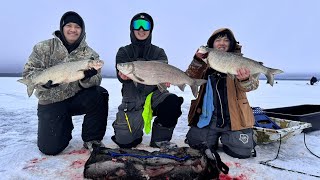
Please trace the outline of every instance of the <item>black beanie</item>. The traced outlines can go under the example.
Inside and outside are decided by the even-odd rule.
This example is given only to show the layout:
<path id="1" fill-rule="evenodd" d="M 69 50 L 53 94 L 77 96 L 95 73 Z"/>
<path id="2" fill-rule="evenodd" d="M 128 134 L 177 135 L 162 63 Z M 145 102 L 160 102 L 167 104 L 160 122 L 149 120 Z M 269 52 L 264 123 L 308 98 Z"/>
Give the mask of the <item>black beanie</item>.
<path id="1" fill-rule="evenodd" d="M 66 14 L 66 15 L 62 21 L 61 27 L 63 27 L 67 24 L 71 22 L 78 24 L 82 29 L 83 27 L 83 22 L 80 16 L 76 14 L 70 13 L 72 14 Z"/>
<path id="2" fill-rule="evenodd" d="M 60 20 L 60 36 L 57 36 L 60 38 L 67 49 L 69 53 L 78 47 L 80 43 L 83 39 L 85 35 L 85 25 L 83 20 L 81 16 L 77 13 L 73 11 L 69 11 L 65 13 L 64 13 Z M 79 39 L 73 44 L 71 45 L 68 44 L 64 36 L 63 32 L 63 28 L 68 22 L 73 22 L 78 24 L 82 29 Z"/>
<path id="3" fill-rule="evenodd" d="M 85 28 L 84 26 L 84 22 L 81 16 L 77 13 L 73 11 L 69 11 L 67 12 L 61 17 L 60 24 L 60 29 L 62 32 L 62 29 L 67 23 L 72 22 L 77 24 L 82 28 L 83 32 Z"/>
<path id="4" fill-rule="evenodd" d="M 152 18 L 149 14 L 142 12 L 143 13 L 139 13 L 135 15 L 132 19 L 130 23 L 130 28 L 131 32 L 133 29 L 133 25 L 132 25 L 134 20 L 141 19 L 142 19 L 146 20 L 150 22 L 151 26 L 150 32 L 152 32 L 154 25 L 153 19 Z"/>

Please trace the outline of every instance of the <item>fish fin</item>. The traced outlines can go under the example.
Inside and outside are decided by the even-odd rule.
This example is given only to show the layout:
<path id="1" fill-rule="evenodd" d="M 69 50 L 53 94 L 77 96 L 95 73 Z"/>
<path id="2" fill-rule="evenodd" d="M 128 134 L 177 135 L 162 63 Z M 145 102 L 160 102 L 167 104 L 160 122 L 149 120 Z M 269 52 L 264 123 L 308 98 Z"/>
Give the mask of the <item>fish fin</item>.
<path id="1" fill-rule="evenodd" d="M 208 64 L 208 59 L 206 58 L 205 59 L 201 59 L 207 64 Z"/>
<path id="2" fill-rule="evenodd" d="M 157 85 L 157 86 L 160 91 L 161 92 L 162 92 L 166 91 L 167 87 L 165 83 L 161 83 Z"/>
<path id="3" fill-rule="evenodd" d="M 271 85 L 272 87 L 274 83 L 274 75 L 277 74 L 283 73 L 283 71 L 278 69 L 276 69 L 268 68 L 268 70 L 266 74 L 265 74 L 267 78 L 267 83 Z"/>
<path id="4" fill-rule="evenodd" d="M 193 94 L 196 99 L 198 92 L 198 86 L 200 86 L 206 83 L 207 81 L 208 80 L 200 79 L 194 79 L 194 81 L 193 85 L 190 86 Z"/>
<path id="5" fill-rule="evenodd" d="M 185 86 L 187 85 L 183 84 L 178 86 L 180 90 L 184 92 Z"/>
<path id="6" fill-rule="evenodd" d="M 193 94 L 196 99 L 198 92 L 198 86 L 197 85 L 194 85 L 190 86 Z"/>
<path id="7" fill-rule="evenodd" d="M 261 73 L 258 73 L 250 75 L 253 77 L 251 78 L 258 79 L 260 75 L 260 74 Z"/>
<path id="8" fill-rule="evenodd" d="M 27 85 L 27 92 L 29 97 L 31 97 L 32 93 L 33 94 L 35 86 L 33 85 Z"/>
<path id="9" fill-rule="evenodd" d="M 139 84 L 135 81 L 133 81 L 133 82 L 136 88 L 138 85 Z"/>
<path id="10" fill-rule="evenodd" d="M 133 75 L 134 77 L 141 82 L 145 82 L 144 81 L 143 79 L 139 77 L 134 74 Z"/>

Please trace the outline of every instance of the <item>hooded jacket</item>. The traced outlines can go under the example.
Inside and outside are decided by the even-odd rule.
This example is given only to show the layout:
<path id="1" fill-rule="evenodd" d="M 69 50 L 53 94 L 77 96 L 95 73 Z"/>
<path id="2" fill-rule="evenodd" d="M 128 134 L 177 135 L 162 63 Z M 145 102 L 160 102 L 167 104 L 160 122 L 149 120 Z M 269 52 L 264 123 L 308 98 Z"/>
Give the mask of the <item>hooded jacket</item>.
<path id="1" fill-rule="evenodd" d="M 135 61 L 148 61 L 153 60 L 151 61 L 157 60 L 168 64 L 168 60 L 165 51 L 161 48 L 152 44 L 151 42 L 153 26 L 153 20 L 151 16 L 145 13 L 140 13 L 135 15 L 130 22 L 130 32 L 131 44 L 119 48 L 116 57 L 116 65 L 119 63 L 123 63 Z M 117 72 L 119 72 L 116 67 L 118 81 L 119 80 L 122 84 L 122 90 L 121 90 L 123 98 L 123 102 L 136 102 L 136 109 L 140 109 L 143 108 L 144 101 L 147 95 L 154 91 L 153 96 L 158 96 L 157 101 L 161 102 L 169 93 L 160 93 L 157 86 L 139 84 L 135 85 L 135 83 L 131 80 L 125 80 L 121 79 Z M 134 31 L 132 26 L 132 22 L 137 19 L 144 19 L 148 20 L 151 24 L 150 34 L 146 39 L 141 41 L 136 38 L 134 34 Z"/>
<path id="2" fill-rule="evenodd" d="M 99 55 L 91 48 L 87 44 L 85 41 L 85 33 L 83 36 L 80 41 L 78 46 L 74 50 L 69 53 L 63 42 L 60 38 L 61 38 L 61 32 L 58 30 L 53 33 L 54 38 L 43 41 L 36 44 L 33 48 L 33 50 L 27 62 L 24 67 L 24 70 L 22 76 L 27 79 L 35 77 L 44 70 L 48 68 L 61 63 L 68 62 L 83 60 L 88 59 L 99 59 Z M 48 104 L 62 101 L 73 96 L 80 90 L 83 88 L 88 88 L 96 85 L 100 85 L 102 78 L 99 70 L 99 73 L 88 80 L 84 81 L 79 80 L 79 81 L 69 83 L 65 89 L 60 86 L 56 87 L 46 90 L 36 90 L 35 95 L 39 100 L 39 104 Z"/>
<path id="3" fill-rule="evenodd" d="M 227 96 L 228 108 L 231 124 L 231 130 L 239 130 L 248 128 L 252 128 L 254 124 L 254 117 L 246 95 L 246 91 L 247 92 L 257 89 L 259 84 L 258 77 L 249 76 L 249 80 L 242 82 L 235 78 L 233 79 L 230 77 L 226 77 Z M 205 62 L 195 56 L 194 58 L 186 71 L 187 75 L 193 78 L 202 79 L 207 79 L 208 77 L 213 71 Z M 191 101 L 191 104 L 188 116 L 188 121 L 190 126 L 196 126 L 199 120 L 199 116 L 201 115 L 202 111 L 202 105 L 205 92 L 206 83 L 200 87 L 199 93 L 197 99 Z M 208 40 L 207 45 L 212 47 L 213 42 L 217 35 L 221 32 L 226 31 L 233 39 L 235 44 L 233 46 L 234 49 L 233 52 L 241 56 L 241 46 L 237 42 L 231 30 L 226 28 L 215 30 Z"/>

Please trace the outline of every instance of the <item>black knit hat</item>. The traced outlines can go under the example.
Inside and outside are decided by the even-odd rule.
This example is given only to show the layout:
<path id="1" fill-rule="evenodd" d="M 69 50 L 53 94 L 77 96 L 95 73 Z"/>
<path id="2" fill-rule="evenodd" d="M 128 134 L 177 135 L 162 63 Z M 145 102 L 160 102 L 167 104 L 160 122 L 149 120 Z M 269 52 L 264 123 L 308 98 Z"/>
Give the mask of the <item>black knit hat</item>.
<path id="1" fill-rule="evenodd" d="M 85 24 L 81 16 L 77 13 L 72 11 L 67 11 L 69 12 L 64 13 L 62 17 L 61 16 L 60 25 L 60 34 L 58 37 L 60 38 L 67 49 L 69 53 L 78 47 L 85 36 Z M 64 35 L 63 31 L 63 27 L 69 22 L 73 22 L 78 24 L 82 29 L 81 33 L 77 41 L 74 43 L 70 45 L 67 41 Z"/>
<path id="2" fill-rule="evenodd" d="M 143 13 L 139 13 L 135 15 L 132 19 L 130 23 L 130 28 L 131 32 L 133 29 L 133 21 L 138 19 L 142 19 L 146 20 L 150 22 L 151 26 L 150 32 L 152 32 L 154 25 L 153 19 L 152 18 L 149 14 L 142 12 Z"/>
<path id="3" fill-rule="evenodd" d="M 84 22 L 80 15 L 75 12 L 71 11 L 69 11 L 65 13 L 62 17 L 60 23 L 60 27 L 61 29 L 68 23 L 72 22 L 78 24 L 83 30 L 84 28 Z"/>

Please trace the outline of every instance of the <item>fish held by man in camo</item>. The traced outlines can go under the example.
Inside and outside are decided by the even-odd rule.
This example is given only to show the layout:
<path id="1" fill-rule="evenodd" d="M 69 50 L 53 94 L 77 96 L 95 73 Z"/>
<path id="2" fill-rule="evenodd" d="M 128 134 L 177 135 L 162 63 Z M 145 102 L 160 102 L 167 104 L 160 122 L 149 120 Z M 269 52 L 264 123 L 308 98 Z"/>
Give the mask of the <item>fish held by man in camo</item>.
<path id="1" fill-rule="evenodd" d="M 101 60 L 79 60 L 81 61 L 76 61 L 63 63 L 53 66 L 43 71 L 36 75 L 32 78 L 28 79 L 19 79 L 18 82 L 20 82 L 26 85 L 27 87 L 27 92 L 29 97 L 33 94 L 34 90 L 35 89 L 39 89 L 46 90 L 40 86 L 46 84 L 50 79 L 52 82 L 52 84 L 68 84 L 68 83 L 83 79 L 85 77 L 83 71 L 86 70 L 93 68 L 97 70 L 101 69 L 104 64 L 105 63 Z"/>
<path id="2" fill-rule="evenodd" d="M 202 84 L 206 83 L 206 80 L 200 79 L 193 79 L 188 76 L 181 70 L 169 64 L 157 61 L 132 61 L 134 62 L 121 63 L 117 64 L 117 69 L 123 74 L 130 78 L 134 81 L 142 84 L 149 85 L 157 85 L 160 91 L 163 92 L 166 88 L 165 82 L 170 84 L 178 86 L 181 91 L 184 91 L 186 84 L 190 86 L 194 97 L 197 97 L 198 91 L 198 86 L 202 85 Z"/>
<path id="3" fill-rule="evenodd" d="M 283 73 L 283 71 L 278 69 L 275 69 L 264 66 L 262 62 L 260 62 L 253 60 L 252 59 L 240 56 L 233 53 L 221 51 L 216 49 L 209 48 L 204 46 L 201 46 L 198 52 L 204 54 L 208 53 L 208 54 L 207 58 L 203 59 L 210 67 L 218 71 L 226 74 L 235 75 L 237 74 L 237 69 L 242 68 L 247 68 L 250 70 L 250 74 L 254 76 L 258 76 L 260 73 L 264 74 L 267 78 L 267 83 L 269 83 L 272 87 L 274 83 L 274 75 L 278 74 Z"/>

